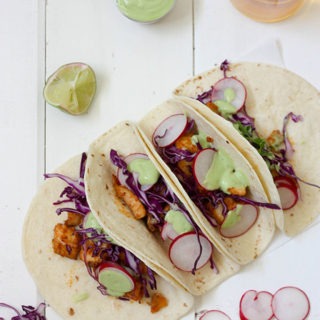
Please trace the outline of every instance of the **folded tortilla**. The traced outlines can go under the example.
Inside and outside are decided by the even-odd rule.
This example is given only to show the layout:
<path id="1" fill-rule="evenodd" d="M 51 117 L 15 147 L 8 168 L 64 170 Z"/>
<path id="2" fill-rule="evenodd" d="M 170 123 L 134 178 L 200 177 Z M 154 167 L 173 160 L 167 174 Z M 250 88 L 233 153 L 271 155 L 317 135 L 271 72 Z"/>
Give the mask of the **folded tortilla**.
<path id="1" fill-rule="evenodd" d="M 272 65 L 257 63 L 242 62 L 230 64 L 230 70 L 226 72 L 228 77 L 235 77 L 243 83 L 247 90 L 246 109 L 249 115 L 255 119 L 255 124 L 258 134 L 266 139 L 273 130 L 282 130 L 283 119 L 290 112 L 303 117 L 303 121 L 296 123 L 290 123 L 287 128 L 288 137 L 293 146 L 295 151 L 289 161 L 292 165 L 297 176 L 303 180 L 320 186 L 320 167 L 318 163 L 318 143 L 320 136 L 319 122 L 320 118 L 320 92 L 304 79 L 288 70 Z M 279 196 L 268 167 L 257 151 L 233 127 L 229 122 L 205 108 L 200 107 L 199 104 L 194 104 L 194 108 L 225 134 L 231 142 L 235 144 L 242 154 L 246 157 L 257 173 L 271 202 L 279 204 Z M 320 189 L 303 183 L 299 182 L 300 198 L 295 206 L 287 210 L 275 212 L 278 227 L 288 235 L 292 236 L 302 231 L 315 220 L 320 211 Z M 209 90 L 219 79 L 223 78 L 223 73 L 218 66 L 212 69 L 186 81 L 174 90 L 174 96 L 189 97 L 195 99 L 201 94 Z"/>
<path id="2" fill-rule="evenodd" d="M 205 132 L 208 136 L 213 138 L 215 147 L 224 149 L 233 160 L 237 168 L 241 169 L 245 174 L 250 182 L 249 191 L 249 197 L 258 202 L 268 202 L 268 199 L 258 178 L 252 167 L 248 162 L 229 140 L 208 121 L 197 112 L 189 105 L 182 101 L 175 99 L 167 101 L 155 108 L 140 120 L 139 126 L 142 136 L 146 144 L 162 167 L 169 173 L 172 180 L 191 207 L 194 219 L 208 237 L 215 245 L 222 252 L 231 259 L 240 264 L 246 264 L 257 258 L 267 247 L 272 240 L 275 229 L 275 225 L 273 215 L 273 210 L 260 207 L 257 222 L 244 234 L 234 238 L 226 238 L 221 235 L 217 228 L 213 227 L 200 210 L 190 198 L 177 178 L 157 153 L 152 141 L 153 132 L 164 119 L 172 115 L 180 113 L 186 113 L 189 117 L 195 121 L 199 131 Z"/>
<path id="3" fill-rule="evenodd" d="M 150 313 L 150 306 L 144 302 L 124 301 L 110 296 L 102 295 L 97 288 L 98 284 L 89 275 L 83 261 L 66 258 L 54 253 L 52 247 L 53 229 L 56 224 L 63 221 L 66 217 L 56 215 L 57 206 L 53 204 L 59 197 L 62 190 L 66 187 L 66 183 L 56 178 L 44 181 L 32 202 L 24 226 L 22 244 L 25 263 L 41 294 L 49 305 L 64 319 L 86 320 L 91 319 L 141 319 L 179 319 L 193 307 L 193 296 L 181 289 L 171 285 L 161 277 L 157 276 L 157 291 L 162 293 L 168 300 L 168 306 L 155 313 Z M 77 156 L 64 163 L 56 172 L 66 175 L 72 178 L 77 178 L 81 157 Z M 112 235 L 114 240 L 118 243 L 116 235 Z"/>
<path id="4" fill-rule="evenodd" d="M 214 287 L 227 278 L 236 273 L 239 269 L 239 265 L 221 253 L 215 247 L 213 251 L 213 259 L 219 273 L 212 270 L 209 263 L 196 271 L 194 275 L 190 272 L 181 271 L 174 266 L 171 262 L 168 253 L 168 248 L 159 235 L 155 233 L 150 232 L 144 222 L 135 219 L 130 211 L 117 197 L 113 188 L 112 175 L 115 174 L 115 168 L 110 159 L 110 150 L 115 149 L 121 156 L 126 156 L 133 153 L 143 153 L 148 155 L 149 159 L 153 161 L 162 176 L 170 186 L 172 190 L 183 203 L 188 211 L 192 210 L 188 202 L 181 196 L 180 192 L 171 181 L 167 173 L 157 163 L 153 155 L 143 142 L 134 124 L 129 122 L 123 122 L 118 124 L 93 142 L 89 148 L 85 177 L 86 193 L 90 208 L 104 228 L 109 232 L 111 236 L 116 235 L 119 242 L 145 260 L 147 264 L 153 268 L 158 274 L 184 288 L 194 295 L 199 295 L 204 293 Z"/>

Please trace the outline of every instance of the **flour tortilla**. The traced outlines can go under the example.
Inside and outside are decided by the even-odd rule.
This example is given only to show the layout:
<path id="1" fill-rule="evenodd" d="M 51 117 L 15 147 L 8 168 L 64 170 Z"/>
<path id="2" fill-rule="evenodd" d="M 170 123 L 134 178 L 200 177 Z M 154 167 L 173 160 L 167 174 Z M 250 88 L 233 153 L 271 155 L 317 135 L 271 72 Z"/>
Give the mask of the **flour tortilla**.
<path id="1" fill-rule="evenodd" d="M 51 244 L 54 226 L 59 222 L 63 222 L 67 216 L 58 216 L 55 212 L 57 206 L 53 205 L 66 185 L 62 180 L 55 178 L 44 182 L 32 202 L 24 224 L 22 244 L 25 263 L 41 294 L 49 305 L 64 319 L 86 320 L 91 319 L 99 320 L 116 319 L 137 319 L 141 320 L 158 319 L 166 320 L 179 319 L 193 307 L 193 297 L 185 291 L 171 285 L 161 277 L 157 276 L 157 283 L 158 291 L 164 294 L 169 301 L 169 305 L 157 313 L 151 314 L 149 305 L 143 303 L 124 301 L 108 296 L 102 295 L 97 288 L 97 284 L 89 275 L 83 262 L 79 260 L 73 260 L 59 256 L 53 252 Z M 77 179 L 81 156 L 77 156 L 64 164 L 56 171 L 55 171 Z M 83 294 L 88 295 L 88 299 L 78 302 L 74 302 Z"/>
<path id="2" fill-rule="evenodd" d="M 116 172 L 114 167 L 110 160 L 109 154 L 111 149 L 116 150 L 120 155 L 125 156 L 134 153 L 146 153 L 152 161 L 156 160 L 142 141 L 134 124 L 129 122 L 123 122 L 118 124 L 93 142 L 89 148 L 85 177 L 85 181 L 87 197 L 92 211 L 105 229 L 109 231 L 111 236 L 116 235 L 118 240 L 127 248 L 135 253 L 146 261 L 149 266 L 152 265 L 158 274 L 171 281 L 175 281 L 177 285 L 181 286 L 194 295 L 199 295 L 204 293 L 214 287 L 227 278 L 236 273 L 239 269 L 239 265 L 220 253 L 215 247 L 214 252 L 214 260 L 219 272 L 217 275 L 210 267 L 208 262 L 205 267 L 198 270 L 194 275 L 189 272 L 179 271 L 171 262 L 168 255 L 168 248 L 160 237 L 149 231 L 144 222 L 134 219 L 131 213 L 125 205 L 116 197 L 112 183 L 112 175 Z M 182 200 L 189 211 L 190 207 L 186 201 L 180 196 L 179 190 L 171 183 L 171 187 L 174 193 Z M 166 181 L 170 183 L 168 176 L 160 166 L 155 162 L 156 166 Z"/>
<path id="3" fill-rule="evenodd" d="M 273 215 L 273 210 L 264 208 L 259 208 L 259 215 L 255 224 L 243 235 L 233 238 L 226 238 L 221 235 L 218 230 L 211 225 L 202 213 L 190 199 L 179 181 L 160 157 L 157 153 L 152 143 L 152 135 L 157 126 L 166 118 L 172 115 L 185 112 L 190 118 L 195 120 L 198 129 L 214 139 L 214 143 L 217 148 L 223 148 L 233 160 L 236 167 L 244 172 L 250 181 L 249 194 L 252 199 L 259 202 L 268 202 L 268 199 L 258 178 L 255 172 L 251 166 L 238 150 L 234 146 L 230 141 L 209 122 L 186 103 L 177 99 L 170 99 L 152 110 L 138 123 L 144 140 L 162 167 L 169 173 L 172 180 L 188 203 L 192 209 L 194 220 L 221 252 L 239 264 L 246 264 L 254 260 L 265 250 L 272 240 L 275 229 L 275 225 Z"/>
<path id="4" fill-rule="evenodd" d="M 255 118 L 257 132 L 263 137 L 268 137 L 273 130 L 282 130 L 282 123 L 285 116 L 290 112 L 303 116 L 303 122 L 294 123 L 290 122 L 287 128 L 288 136 L 295 150 L 293 157 L 290 161 L 297 176 L 306 181 L 320 185 L 319 147 L 320 133 L 320 92 L 304 79 L 288 70 L 272 65 L 257 63 L 242 62 L 230 64 L 230 71 L 227 72 L 227 76 L 233 76 L 242 81 L 247 90 L 246 108 L 249 115 Z M 290 236 L 296 235 L 313 222 L 320 212 L 320 190 L 300 182 L 300 201 L 292 208 L 283 212 L 284 224 L 278 211 L 277 222 L 280 229 Z M 229 122 L 214 114 L 209 117 L 207 109 L 203 114 L 234 143 L 255 169 L 271 202 L 277 203 L 279 196 L 267 166 L 256 150 L 233 128 Z M 200 94 L 210 89 L 223 75 L 222 71 L 217 67 L 186 81 L 174 90 L 174 95 L 195 98 Z"/>

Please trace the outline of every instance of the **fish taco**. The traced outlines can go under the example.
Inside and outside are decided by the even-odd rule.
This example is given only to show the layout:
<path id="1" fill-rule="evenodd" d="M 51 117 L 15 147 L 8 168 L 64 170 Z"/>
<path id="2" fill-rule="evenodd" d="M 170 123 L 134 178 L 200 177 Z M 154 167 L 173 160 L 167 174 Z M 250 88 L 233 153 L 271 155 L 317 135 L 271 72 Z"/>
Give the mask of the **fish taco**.
<path id="1" fill-rule="evenodd" d="M 189 101 L 204 117 L 218 128 L 234 143 L 255 169 L 271 202 L 280 202 L 283 211 L 276 211 L 276 221 L 279 228 L 289 235 L 295 235 L 307 227 L 319 215 L 320 199 L 320 168 L 318 161 L 317 142 L 320 136 L 318 123 L 320 119 L 320 92 L 304 79 L 297 75 L 283 68 L 267 64 L 243 62 L 239 63 L 231 63 L 224 61 L 221 65 L 214 68 L 182 83 L 174 92 L 174 96 L 189 97 L 200 102 L 207 107 L 205 108 Z"/>
<path id="2" fill-rule="evenodd" d="M 169 174 L 171 179 L 191 208 L 193 218 L 207 236 L 219 250 L 239 264 L 246 264 L 257 258 L 264 250 L 272 240 L 275 229 L 273 210 L 278 208 L 277 204 L 270 203 L 256 174 L 252 167 L 227 138 L 188 104 L 175 98 L 167 101 L 150 111 L 139 123 L 140 132 L 145 142 L 160 164 Z"/>
<path id="3" fill-rule="evenodd" d="M 130 122 L 122 122 L 117 125 L 95 140 L 89 147 L 85 179 L 87 197 L 92 211 L 106 229 L 111 228 L 125 246 L 140 256 L 162 276 L 176 282 L 176 284 L 195 295 L 203 294 L 239 270 L 239 265 L 221 253 L 202 231 L 193 217 L 189 203 L 181 196 L 180 191 L 171 181 L 169 176 L 162 167 L 158 165 L 153 155 L 142 140 L 136 126 Z"/>
<path id="4" fill-rule="evenodd" d="M 75 157 L 66 162 L 53 174 L 46 174 L 47 180 L 41 186 L 32 202 L 24 224 L 23 237 L 23 254 L 26 265 L 41 294 L 49 305 L 64 319 L 179 319 L 191 310 L 193 305 L 193 297 L 184 290 L 171 285 L 156 273 L 152 265 L 148 265 L 132 251 L 125 248 L 117 238 L 116 234 L 104 230 L 92 214 L 87 202 L 83 178 L 86 159 L 86 154 Z"/>

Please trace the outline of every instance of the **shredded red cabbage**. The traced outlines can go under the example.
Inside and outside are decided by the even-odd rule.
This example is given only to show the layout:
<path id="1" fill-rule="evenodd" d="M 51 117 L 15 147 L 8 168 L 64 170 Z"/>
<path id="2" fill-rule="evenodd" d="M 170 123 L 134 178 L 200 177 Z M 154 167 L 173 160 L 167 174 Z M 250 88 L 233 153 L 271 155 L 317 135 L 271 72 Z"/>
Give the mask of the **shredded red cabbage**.
<path id="1" fill-rule="evenodd" d="M 228 60 L 226 59 L 221 63 L 220 68 L 220 70 L 223 71 L 224 77 L 225 78 L 227 77 L 226 73 L 227 73 L 228 70 L 229 72 L 229 65 L 230 65 Z"/>
<path id="2" fill-rule="evenodd" d="M 92 250 L 92 255 L 97 256 L 99 255 L 102 260 L 115 262 L 120 264 L 126 268 L 131 270 L 134 277 L 138 279 L 141 283 L 145 296 L 149 298 L 149 293 L 147 287 L 149 283 L 151 290 L 157 289 L 156 280 L 153 271 L 132 253 L 120 246 L 116 245 L 108 235 L 93 228 L 85 228 L 81 225 L 77 227 L 77 232 L 82 236 L 82 240 L 81 244 L 85 252 L 84 259 L 88 250 Z M 63 203 L 69 203 L 73 205 L 73 207 L 66 207 L 55 210 L 57 214 L 61 214 L 61 212 L 73 212 L 81 214 L 84 216 L 91 211 L 87 202 L 85 191 L 84 178 L 85 167 L 87 156 L 83 152 L 80 164 L 79 177 L 77 180 L 71 178 L 57 173 L 44 175 L 47 178 L 59 178 L 66 182 L 69 185 L 60 193 L 60 200 L 54 202 L 55 205 Z M 89 274 L 93 279 L 99 283 L 98 289 L 102 294 L 107 295 L 107 289 L 98 280 L 98 276 L 94 267 L 91 266 L 84 260 Z M 125 256 L 127 259 L 123 260 L 121 256 Z M 145 267 L 148 271 L 145 272 Z"/>
<path id="3" fill-rule="evenodd" d="M 202 245 L 199 238 L 200 230 L 193 220 L 188 211 L 165 181 L 161 175 L 158 180 L 150 190 L 143 191 L 138 181 L 137 175 L 128 171 L 126 162 L 121 157 L 116 150 L 110 150 L 110 156 L 111 162 L 117 167 L 123 171 L 123 174 L 127 176 L 126 183 L 130 190 L 135 193 L 140 200 L 154 219 L 154 225 L 160 232 L 165 222 L 165 216 L 166 212 L 165 208 L 168 204 L 171 209 L 178 210 L 183 213 L 185 217 L 193 227 L 197 235 L 200 251 L 199 255 L 195 261 L 192 273 L 194 274 L 197 268 L 197 264 L 201 256 L 202 250 Z M 195 124 L 191 122 L 189 125 L 190 128 Z M 214 264 L 212 260 L 211 265 Z"/>
<path id="4" fill-rule="evenodd" d="M 17 315 L 12 317 L 11 320 L 46 320 L 45 314 L 45 310 L 46 306 L 45 303 L 40 303 L 36 308 L 32 306 L 28 306 L 22 305 L 22 308 L 23 312 L 21 312 L 16 308 L 8 304 L 4 303 L 0 303 L 0 307 L 2 307 L 10 309 L 14 311 Z M 5 320 L 4 318 L 0 317 L 0 320 Z"/>

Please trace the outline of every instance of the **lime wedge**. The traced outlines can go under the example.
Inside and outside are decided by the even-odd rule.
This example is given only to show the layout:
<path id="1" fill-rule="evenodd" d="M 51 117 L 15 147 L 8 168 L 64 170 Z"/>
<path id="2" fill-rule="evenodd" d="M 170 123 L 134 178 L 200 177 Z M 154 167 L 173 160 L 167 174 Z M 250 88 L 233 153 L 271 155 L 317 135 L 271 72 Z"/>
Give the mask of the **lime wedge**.
<path id="1" fill-rule="evenodd" d="M 95 94 L 96 88 L 96 80 L 94 72 L 91 67 L 83 63 L 71 63 L 62 66 L 49 77 L 44 89 L 44 97 L 47 103 L 51 105 L 59 108 L 73 115 L 78 115 L 87 111 Z"/>

